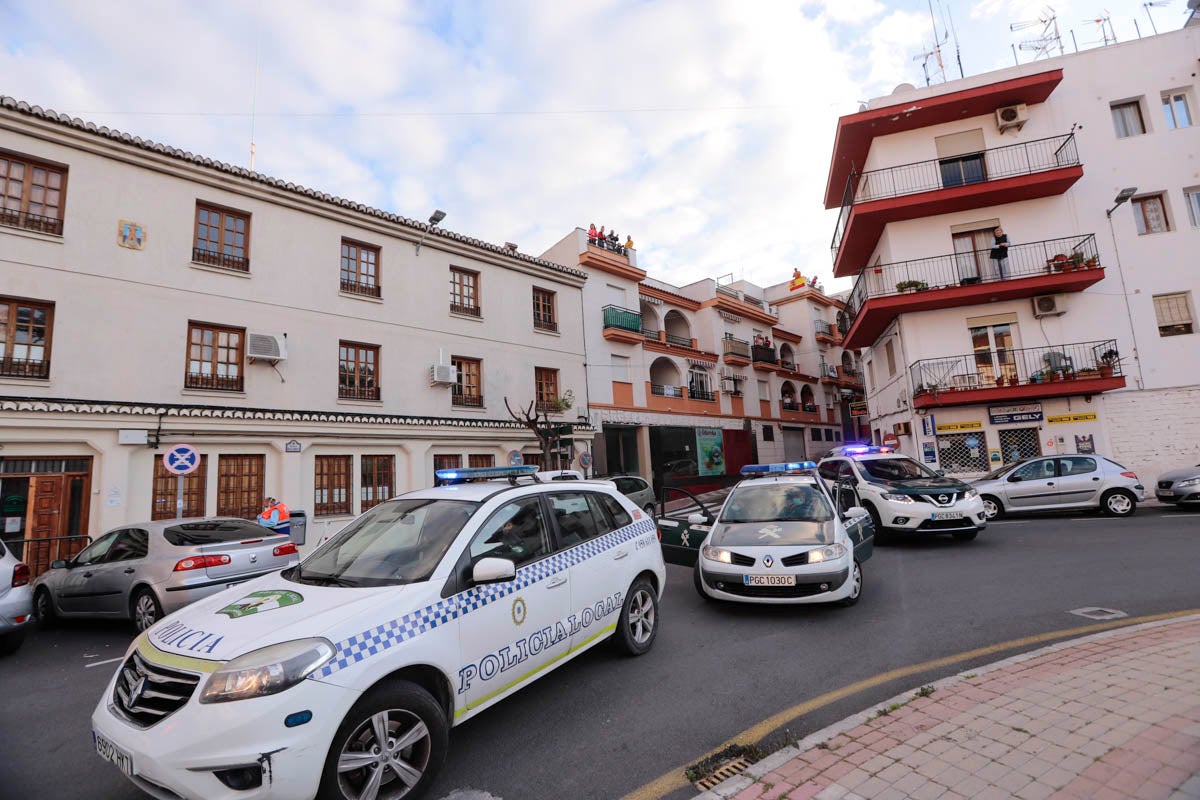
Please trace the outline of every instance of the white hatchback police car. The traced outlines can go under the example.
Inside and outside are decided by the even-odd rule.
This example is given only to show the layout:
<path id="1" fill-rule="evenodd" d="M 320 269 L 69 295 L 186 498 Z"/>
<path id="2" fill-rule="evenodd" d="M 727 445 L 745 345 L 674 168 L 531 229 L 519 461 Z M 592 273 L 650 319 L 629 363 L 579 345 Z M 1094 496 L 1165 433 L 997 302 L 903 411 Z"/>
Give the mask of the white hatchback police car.
<path id="1" fill-rule="evenodd" d="M 136 639 L 92 716 L 96 751 L 152 796 L 175 798 L 415 798 L 426 790 L 446 756 L 449 730 L 600 641 L 611 638 L 623 652 L 646 653 L 656 638 L 665 571 L 654 520 L 610 486 L 522 482 L 534 467 L 438 471 L 441 481 L 500 477 L 508 481 L 469 482 L 410 492 L 370 509 L 295 567 L 238 586 L 170 615 Z"/>
<path id="2" fill-rule="evenodd" d="M 741 472 L 749 478 L 740 482 L 727 497 L 700 548 L 694 574 L 695 589 L 706 599 L 779 604 L 812 603 L 855 604 L 863 587 L 862 564 L 873 553 L 873 533 L 867 512 L 857 506 L 839 505 L 814 473 L 814 462 L 789 463 L 745 466 Z M 705 523 L 704 514 L 693 514 L 688 523 Z"/>

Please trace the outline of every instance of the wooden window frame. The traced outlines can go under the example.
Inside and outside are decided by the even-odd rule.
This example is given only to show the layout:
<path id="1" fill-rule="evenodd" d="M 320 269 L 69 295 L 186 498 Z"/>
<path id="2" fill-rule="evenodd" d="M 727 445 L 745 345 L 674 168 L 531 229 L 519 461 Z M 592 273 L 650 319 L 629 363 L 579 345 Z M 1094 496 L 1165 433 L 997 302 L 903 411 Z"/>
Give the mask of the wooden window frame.
<path id="1" fill-rule="evenodd" d="M 445 469 L 460 469 L 462 466 L 462 458 L 461 454 L 433 454 L 433 468 L 435 473 L 440 470 Z"/>
<path id="2" fill-rule="evenodd" d="M 260 454 L 220 454 L 217 459 L 218 465 L 218 478 L 216 515 L 237 517 L 253 521 L 261 511 L 265 488 L 265 456 Z M 229 484 L 257 478 L 257 482 L 252 486 L 231 486 Z M 258 465 L 248 469 L 248 465 Z"/>
<path id="3" fill-rule="evenodd" d="M 534 286 L 532 290 L 533 312 L 533 327 L 541 331 L 557 333 L 558 329 L 556 307 L 557 293 L 551 290 L 544 289 Z"/>
<path id="4" fill-rule="evenodd" d="M 340 244 L 339 259 L 340 290 L 346 293 L 381 299 L 381 247 L 343 237 Z M 368 275 L 363 268 L 365 255 L 373 256 L 374 276 Z"/>
<path id="5" fill-rule="evenodd" d="M 338 399 L 379 401 L 381 396 L 381 381 L 380 368 L 381 346 L 345 340 L 339 340 L 338 392 Z M 373 353 L 374 376 L 365 375 L 363 368 L 367 361 L 362 357 L 368 353 Z M 348 373 L 345 368 L 348 363 L 353 365 L 353 373 Z M 346 358 L 347 351 L 353 351 L 353 360 Z"/>
<path id="6" fill-rule="evenodd" d="M 0 226 L 11 227 L 62 237 L 69 168 L 65 165 L 48 162 L 8 150 L 0 150 L 0 160 L 8 162 L 9 167 L 0 170 Z M 56 190 L 47 184 L 41 185 L 43 192 L 58 191 L 57 217 L 30 212 L 30 206 L 35 204 L 32 198 L 35 187 L 31 176 L 37 169 L 59 176 L 59 186 Z M 7 208 L 6 202 L 10 169 L 13 163 L 23 166 L 23 173 L 20 179 L 22 186 L 16 209 Z M 42 203 L 35 203 L 45 209 L 45 195 Z"/>
<path id="7" fill-rule="evenodd" d="M 491 453 L 486 453 L 482 454 L 468 454 L 468 468 L 486 468 L 495 466 L 495 455 Z"/>
<path id="8" fill-rule="evenodd" d="M 452 406 L 482 408 L 484 404 L 482 390 L 482 359 L 452 355 L 451 362 L 456 368 L 456 382 L 451 388 Z M 476 391 L 472 393 L 467 391 L 468 385 L 464 379 L 472 372 L 463 367 L 473 367 Z"/>
<path id="9" fill-rule="evenodd" d="M 480 272 L 459 267 L 450 266 L 450 313 L 461 314 L 476 317 L 481 317 L 481 277 Z M 468 300 L 473 300 L 473 304 L 464 301 Z"/>
<path id="10" fill-rule="evenodd" d="M 54 317 L 55 303 L 10 296 L 0 296 L 0 304 L 8 305 L 7 319 L 0 323 L 0 333 L 4 337 L 0 343 L 0 377 L 11 377 L 41 379 L 48 379 L 51 361 Z M 40 310 L 45 312 L 45 332 L 42 346 L 44 357 L 36 361 L 28 359 L 17 360 L 11 354 L 16 340 L 18 309 L 24 307 L 31 309 L 31 321 L 33 311 Z"/>
<path id="11" fill-rule="evenodd" d="M 390 454 L 365 454 L 360 457 L 360 490 L 361 513 L 396 495 L 395 472 L 395 456 Z M 367 497 L 369 489 L 372 497 Z"/>
<path id="12" fill-rule="evenodd" d="M 1133 198 L 1130 202 L 1135 214 L 1140 215 L 1142 229 L 1137 235 L 1148 235 L 1157 233 L 1170 232 L 1172 229 L 1168 212 L 1165 192 L 1157 192 Z M 1143 203 L 1149 200 L 1157 200 L 1162 211 L 1162 218 L 1165 227 L 1161 230 L 1152 230 Z"/>
<path id="13" fill-rule="evenodd" d="M 543 413 L 559 413 L 558 402 L 560 397 L 559 388 L 559 370 L 555 368 L 535 367 L 535 388 L 536 410 Z"/>
<path id="14" fill-rule="evenodd" d="M 343 516 L 353 515 L 353 455 L 315 455 L 314 462 L 314 517 Z M 342 493 L 342 499 L 330 499 L 339 489 Z M 328 493 L 324 502 L 320 499 L 322 490 Z"/>
<path id="15" fill-rule="evenodd" d="M 199 467 L 191 473 L 184 476 L 175 475 L 167 471 L 160 458 L 154 458 L 154 466 L 152 478 L 152 495 L 151 520 L 176 519 L 176 505 L 179 479 L 184 481 L 184 503 L 183 516 L 187 518 L 207 516 L 206 511 L 208 460 L 207 454 L 201 454 Z"/>
<path id="16" fill-rule="evenodd" d="M 1137 136 L 1145 135 L 1148 131 L 1145 122 L 1145 116 L 1142 111 L 1140 100 L 1132 100 L 1123 102 L 1115 103 L 1110 104 L 1110 113 L 1115 110 L 1132 106 L 1136 110 L 1140 131 L 1122 136 L 1117 132 L 1117 139 L 1133 138 Z M 1116 133 L 1115 118 L 1114 118 L 1114 130 Z"/>
<path id="17" fill-rule="evenodd" d="M 251 213 L 215 204 L 197 200 L 194 214 L 193 235 L 193 247 L 192 262 L 239 272 L 250 272 Z M 223 253 L 226 218 L 243 220 L 245 225 L 243 251 L 242 256 Z M 217 241 L 218 250 L 214 251 L 200 245 L 200 217 L 201 211 L 219 215 L 218 229 L 220 237 Z M 203 241 L 207 243 L 211 241 L 207 236 Z M 204 222 L 207 227 L 212 227 L 210 223 Z"/>
<path id="18" fill-rule="evenodd" d="M 191 320 L 188 324 L 188 331 L 185 346 L 185 361 L 184 388 L 211 391 L 244 392 L 246 330 L 241 328 Z M 191 351 L 193 338 L 192 333 L 194 329 L 209 330 L 218 335 L 222 333 L 239 335 L 237 360 L 238 372 L 236 379 L 222 378 L 215 374 L 217 364 L 230 362 L 219 362 L 213 357 L 214 374 L 206 376 L 201 373 L 192 373 L 190 368 L 192 360 Z M 214 338 L 213 351 L 220 347 Z"/>

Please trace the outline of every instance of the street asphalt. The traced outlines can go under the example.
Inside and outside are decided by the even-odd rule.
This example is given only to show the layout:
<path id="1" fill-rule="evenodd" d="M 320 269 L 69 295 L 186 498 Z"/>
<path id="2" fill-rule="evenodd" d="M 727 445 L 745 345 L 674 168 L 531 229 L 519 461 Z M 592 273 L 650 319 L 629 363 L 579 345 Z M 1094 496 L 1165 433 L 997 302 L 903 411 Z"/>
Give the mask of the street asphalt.
<path id="1" fill-rule="evenodd" d="M 1023 517 L 995 523 L 973 543 L 931 538 L 879 549 L 866 565 L 863 598 L 852 608 L 742 606 L 707 603 L 696 596 L 690 569 L 670 565 L 659 636 L 651 653 L 632 660 L 597 647 L 451 733 L 451 753 L 430 798 L 620 798 L 667 772 L 685 766 L 724 741 L 776 713 L 827 692 L 896 669 L 1004 641 L 1086 625 L 1094 621 L 1068 612 L 1085 607 L 1113 608 L 1132 617 L 1200 607 L 1200 514 L 1144 507 L 1131 519 L 1117 520 L 1091 515 Z M 0 793 L 5 799 L 132 800 L 145 797 L 92 751 L 89 717 L 116 664 L 133 635 L 127 624 L 75 622 L 48 631 L 35 630 L 17 654 L 0 660 Z M 825 706 L 788 726 L 788 733 L 800 737 L 891 696 L 915 682 L 939 678 L 973 666 L 967 661 L 873 687 Z M 692 797 L 696 791 L 682 788 L 669 797 Z M 978 664 L 1002 657 L 989 653 Z M 767 741 L 783 739 L 778 730 Z"/>

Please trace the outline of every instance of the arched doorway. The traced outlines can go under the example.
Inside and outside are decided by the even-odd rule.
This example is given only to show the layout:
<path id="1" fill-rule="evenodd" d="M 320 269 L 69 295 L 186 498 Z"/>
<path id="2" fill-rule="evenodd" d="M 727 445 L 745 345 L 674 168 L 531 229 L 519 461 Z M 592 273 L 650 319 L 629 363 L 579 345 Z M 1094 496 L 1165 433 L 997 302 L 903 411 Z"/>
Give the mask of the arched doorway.
<path id="1" fill-rule="evenodd" d="M 654 305 L 642 300 L 640 304 L 641 323 L 643 335 L 656 340 L 658 339 L 658 332 L 661 328 L 658 311 Z"/>
<path id="2" fill-rule="evenodd" d="M 680 368 L 668 357 L 659 357 L 654 360 L 650 367 L 651 393 L 654 395 L 672 397 L 682 397 L 682 374 Z"/>
<path id="3" fill-rule="evenodd" d="M 782 343 L 779 349 L 779 357 L 781 361 L 781 365 L 786 369 L 795 369 L 795 356 L 793 348 L 787 343 Z"/>
<path id="4" fill-rule="evenodd" d="M 667 312 L 663 321 L 663 328 L 666 333 L 666 339 L 668 343 L 691 348 L 691 339 L 690 326 L 683 314 L 673 309 Z"/>
<path id="5" fill-rule="evenodd" d="M 784 381 L 781 386 L 781 405 L 784 410 L 798 410 L 798 402 L 796 390 L 794 384 L 790 381 Z"/>
<path id="6" fill-rule="evenodd" d="M 805 384 L 800 391 L 800 400 L 801 410 L 805 411 L 814 412 L 817 410 L 813 391 L 809 385 Z"/>
<path id="7" fill-rule="evenodd" d="M 849 351 L 843 351 L 841 356 L 842 372 L 842 377 L 851 377 L 855 374 L 853 358 Z"/>

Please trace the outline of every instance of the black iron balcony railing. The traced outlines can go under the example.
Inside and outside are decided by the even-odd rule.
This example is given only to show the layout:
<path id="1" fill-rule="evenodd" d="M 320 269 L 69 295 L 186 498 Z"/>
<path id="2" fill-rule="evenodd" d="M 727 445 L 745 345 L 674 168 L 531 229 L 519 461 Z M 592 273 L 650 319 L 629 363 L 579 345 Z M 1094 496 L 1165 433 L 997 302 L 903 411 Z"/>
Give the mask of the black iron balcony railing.
<path id="1" fill-rule="evenodd" d="M 796 365 L 792 360 L 781 359 L 779 363 L 782 368 L 786 370 L 794 372 L 797 371 Z"/>
<path id="2" fill-rule="evenodd" d="M 534 328 L 539 330 L 557 333 L 558 331 L 558 327 L 557 322 L 552 319 L 541 317 L 535 315 L 533 322 Z"/>
<path id="3" fill-rule="evenodd" d="M 755 362 L 777 364 L 778 360 L 776 348 L 762 345 L 753 345 L 751 349 L 752 359 Z"/>
<path id="4" fill-rule="evenodd" d="M 710 402 L 715 402 L 716 398 L 715 393 L 710 390 L 697 387 L 689 387 L 687 394 L 689 399 Z"/>
<path id="5" fill-rule="evenodd" d="M 192 389 L 227 391 L 243 391 L 243 379 L 242 375 L 232 376 L 222 376 L 209 374 L 188 372 L 185 377 L 185 388 Z"/>
<path id="6" fill-rule="evenodd" d="M 609 305 L 602 308 L 603 318 L 603 324 L 605 328 L 616 328 L 642 334 L 642 320 L 640 312 L 613 305 Z"/>
<path id="7" fill-rule="evenodd" d="M 848 176 L 841 209 L 831 245 L 835 260 L 848 223 L 852 207 L 856 204 L 1042 172 L 1080 164 L 1073 133 L 994 148 L 950 158 L 936 159 L 852 174 Z"/>
<path id="8" fill-rule="evenodd" d="M 477 317 L 481 317 L 481 308 L 477 305 L 469 305 L 451 302 L 450 305 L 450 311 L 453 313 Z"/>
<path id="9" fill-rule="evenodd" d="M 641 332 L 645 338 L 650 339 L 657 341 L 659 337 L 659 331 L 650 329 L 643 328 Z"/>
<path id="10" fill-rule="evenodd" d="M 564 412 L 561 406 L 557 401 L 547 400 L 538 400 L 536 403 L 536 413 L 556 414 Z M 482 403 L 482 397 L 479 402 Z"/>
<path id="11" fill-rule="evenodd" d="M 1003 259 L 991 258 L 1001 253 L 993 248 L 954 253 L 881 265 L 864 270 L 857 280 L 848 299 L 847 310 L 855 318 L 868 299 L 926 290 L 995 282 L 1062 272 L 1095 268 L 1101 266 L 1094 233 L 1007 246 Z"/>
<path id="12" fill-rule="evenodd" d="M 1093 378 L 1122 376 L 1121 359 L 1115 339 L 1034 348 L 982 350 L 969 354 L 917 361 L 909 368 L 915 397 L 923 392 L 991 388 Z"/>
<path id="13" fill-rule="evenodd" d="M 338 393 L 339 399 L 378 401 L 380 400 L 380 387 L 377 385 L 352 385 L 340 384 L 338 388 Z"/>
<path id="14" fill-rule="evenodd" d="M 340 287 L 342 292 L 370 297 L 381 298 L 381 286 L 375 283 L 370 283 L 348 280 L 343 278 L 340 282 Z"/>
<path id="15" fill-rule="evenodd" d="M 732 355 L 750 360 L 751 356 L 750 344 L 747 341 L 727 336 L 723 341 L 723 354 Z"/>
<path id="16" fill-rule="evenodd" d="M 679 336 L 671 333 L 665 333 L 665 339 L 668 344 L 690 348 L 692 344 L 692 340 L 688 337 Z"/>
<path id="17" fill-rule="evenodd" d="M 481 394 L 470 394 L 457 391 L 452 391 L 452 405 L 455 406 L 479 408 L 483 407 L 483 398 Z"/>
<path id="18" fill-rule="evenodd" d="M 207 249 L 197 246 L 193 251 L 192 260 L 195 262 L 237 271 L 248 272 L 250 263 L 248 258 Z"/>
<path id="19" fill-rule="evenodd" d="M 683 387 L 679 386 L 651 383 L 651 394 L 655 396 L 683 398 L 684 394 Z"/>
<path id="20" fill-rule="evenodd" d="M 0 357 L 0 377 L 34 378 L 45 379 L 49 377 L 50 360 L 40 360 L 20 359 L 9 356 Z"/>
<path id="21" fill-rule="evenodd" d="M 13 209 L 0 208 L 0 225 L 19 228 L 48 234 L 62 236 L 63 221 L 58 218 L 45 216 Z"/>
<path id="22" fill-rule="evenodd" d="M 821 335 L 836 338 L 836 329 L 834 325 L 823 320 L 815 320 L 815 331 L 816 335 Z"/>

